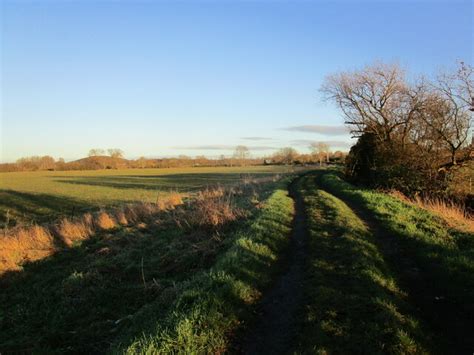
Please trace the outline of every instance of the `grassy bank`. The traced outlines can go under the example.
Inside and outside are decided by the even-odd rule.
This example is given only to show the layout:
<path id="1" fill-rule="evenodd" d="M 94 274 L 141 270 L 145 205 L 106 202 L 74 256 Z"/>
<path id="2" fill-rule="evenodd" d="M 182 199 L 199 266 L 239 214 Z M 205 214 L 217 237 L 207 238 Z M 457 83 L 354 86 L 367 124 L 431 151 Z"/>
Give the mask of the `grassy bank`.
<path id="1" fill-rule="evenodd" d="M 396 249 L 392 256 L 392 264 L 397 267 L 401 278 L 411 290 L 414 300 L 440 334 L 446 335 L 446 347 L 464 350 L 472 349 L 474 345 L 470 331 L 474 324 L 474 305 L 471 301 L 474 297 L 474 235 L 451 227 L 440 218 L 424 210 L 383 193 L 356 188 L 340 179 L 336 174 L 326 174 L 321 179 L 322 184 L 330 191 L 349 200 L 374 216 L 379 225 L 391 236 L 396 244 Z"/>
<path id="2" fill-rule="evenodd" d="M 225 348 L 248 307 L 259 297 L 262 289 L 271 279 L 271 270 L 286 244 L 292 216 L 292 201 L 286 194 L 283 182 L 272 182 L 262 186 L 257 192 L 252 188 L 235 203 L 239 209 L 246 209 L 245 219 L 230 220 L 214 226 L 212 217 L 204 226 L 199 221 L 207 218 L 194 218 L 187 213 L 202 213 L 209 205 L 172 210 L 137 225 L 120 226 L 100 232 L 83 241 L 40 261 L 24 265 L 23 271 L 3 276 L 0 281 L 2 289 L 0 296 L 0 351 L 63 353 L 101 353 L 112 350 L 136 353 L 158 350 L 215 350 Z M 214 210 L 223 211 L 219 205 Z"/>
<path id="3" fill-rule="evenodd" d="M 309 249 L 309 260 L 306 284 L 306 306 L 298 352 L 305 353 L 420 353 L 426 352 L 426 344 L 429 337 L 422 328 L 400 289 L 376 244 L 375 239 L 363 223 L 346 204 L 334 196 L 318 188 L 315 183 L 315 175 L 308 175 L 302 182 L 300 187 L 305 200 L 310 236 Z"/>

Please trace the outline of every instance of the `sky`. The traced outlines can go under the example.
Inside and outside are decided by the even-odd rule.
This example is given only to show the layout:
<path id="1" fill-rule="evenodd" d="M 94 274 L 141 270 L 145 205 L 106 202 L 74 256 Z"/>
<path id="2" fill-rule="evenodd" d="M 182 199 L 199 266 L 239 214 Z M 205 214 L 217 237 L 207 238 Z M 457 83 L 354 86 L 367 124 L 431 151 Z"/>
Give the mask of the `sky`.
<path id="1" fill-rule="evenodd" d="M 333 73 L 360 68 L 376 61 L 397 62 L 412 73 L 432 74 L 444 67 L 453 67 L 459 59 L 473 65 L 473 1 L 336 1 L 87 1 L 42 1 L 2 0 L 0 6 L 1 80 L 0 161 L 10 162 L 24 156 L 45 155 L 71 160 L 86 156 L 90 148 L 121 148 L 127 158 L 187 155 L 230 155 L 236 145 L 247 145 L 253 156 L 267 155 L 282 147 L 292 146 L 301 152 L 307 152 L 310 142 L 321 141 L 329 143 L 333 150 L 348 150 L 352 140 L 343 125 L 344 117 L 334 104 L 323 100 L 319 90 L 326 76 Z"/>

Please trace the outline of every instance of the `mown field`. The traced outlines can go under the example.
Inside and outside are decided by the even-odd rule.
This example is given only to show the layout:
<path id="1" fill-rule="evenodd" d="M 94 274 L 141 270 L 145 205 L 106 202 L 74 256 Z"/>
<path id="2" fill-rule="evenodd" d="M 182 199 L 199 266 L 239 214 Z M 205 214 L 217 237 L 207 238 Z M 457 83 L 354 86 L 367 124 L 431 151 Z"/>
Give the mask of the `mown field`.
<path id="1" fill-rule="evenodd" d="M 203 176 L 192 180 L 196 185 L 186 190 L 195 192 L 185 204 L 180 203 L 139 216 L 128 210 L 123 221 L 109 210 L 112 219 L 106 229 L 91 222 L 92 233 L 61 246 L 35 262 L 26 261 L 0 276 L 0 353 L 110 353 L 133 354 L 178 353 L 250 353 L 256 349 L 273 353 L 330 354 L 360 353 L 381 354 L 470 354 L 474 348 L 472 333 L 474 326 L 474 234 L 449 224 L 441 217 L 385 193 L 356 187 L 344 181 L 337 171 L 321 170 L 272 175 L 276 170 L 264 168 L 253 173 L 274 177 L 269 179 L 246 179 L 239 170 L 226 172 L 227 187 L 196 192 Z M 210 170 L 208 178 L 222 173 Z M 53 227 L 50 238 L 58 238 Z"/>
<path id="2" fill-rule="evenodd" d="M 96 209 L 128 202 L 155 202 L 160 196 L 164 196 L 172 190 L 182 192 L 193 192 L 211 186 L 220 185 L 225 186 L 238 182 L 246 177 L 255 178 L 271 174 L 288 172 L 288 168 L 283 166 L 240 167 L 143 169 L 108 170 L 86 171 L 47 171 L 0 173 L 0 223 L 4 224 L 8 220 L 10 226 L 19 223 L 46 222 L 61 216 L 69 216 L 92 209 Z"/>

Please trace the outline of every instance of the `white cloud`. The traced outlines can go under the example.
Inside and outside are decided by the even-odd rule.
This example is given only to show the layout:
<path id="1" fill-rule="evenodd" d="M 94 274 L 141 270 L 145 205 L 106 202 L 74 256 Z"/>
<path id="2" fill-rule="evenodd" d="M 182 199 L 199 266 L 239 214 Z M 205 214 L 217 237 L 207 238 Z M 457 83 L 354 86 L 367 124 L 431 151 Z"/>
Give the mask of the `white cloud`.
<path id="1" fill-rule="evenodd" d="M 332 148 L 339 148 L 348 149 L 354 144 L 349 141 L 335 140 L 313 140 L 301 139 L 299 140 L 293 140 L 292 139 L 291 144 L 297 146 L 304 146 L 308 147 L 313 143 L 324 143 L 328 145 Z"/>
<path id="2" fill-rule="evenodd" d="M 188 150 L 234 150 L 236 147 L 236 145 L 221 145 L 217 144 L 215 145 L 208 145 L 186 146 L 181 146 L 173 147 L 173 149 Z M 260 151 L 277 149 L 276 147 L 270 146 L 248 146 L 246 147 L 250 150 Z"/>
<path id="3" fill-rule="evenodd" d="M 283 129 L 288 131 L 292 131 L 312 133 L 319 133 L 319 134 L 331 136 L 346 135 L 349 133 L 349 129 L 343 125 L 305 125 L 301 126 L 295 126 L 284 128 Z"/>

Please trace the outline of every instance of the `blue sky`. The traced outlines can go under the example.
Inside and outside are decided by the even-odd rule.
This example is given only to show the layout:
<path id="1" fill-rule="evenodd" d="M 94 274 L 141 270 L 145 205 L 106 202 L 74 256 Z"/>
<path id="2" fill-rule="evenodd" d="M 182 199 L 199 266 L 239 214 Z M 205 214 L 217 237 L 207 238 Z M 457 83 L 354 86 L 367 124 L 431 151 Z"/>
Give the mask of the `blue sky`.
<path id="1" fill-rule="evenodd" d="M 340 127 L 344 118 L 333 105 L 322 101 L 318 90 L 326 75 L 343 70 L 353 69 L 378 60 L 398 62 L 412 72 L 431 74 L 442 67 L 451 67 L 460 59 L 472 64 L 473 6 L 471 1 L 145 1 L 6 1 L 1 6 L 2 91 L 1 96 L 1 161 L 12 161 L 22 156 L 47 154 L 69 160 L 85 156 L 91 147 L 121 147 L 129 158 L 141 156 L 209 155 L 231 154 L 233 147 L 239 144 L 248 145 L 255 156 L 269 154 L 280 147 L 291 145 L 304 153 L 310 141 L 327 141 L 336 149 L 346 148 L 350 138 Z"/>

